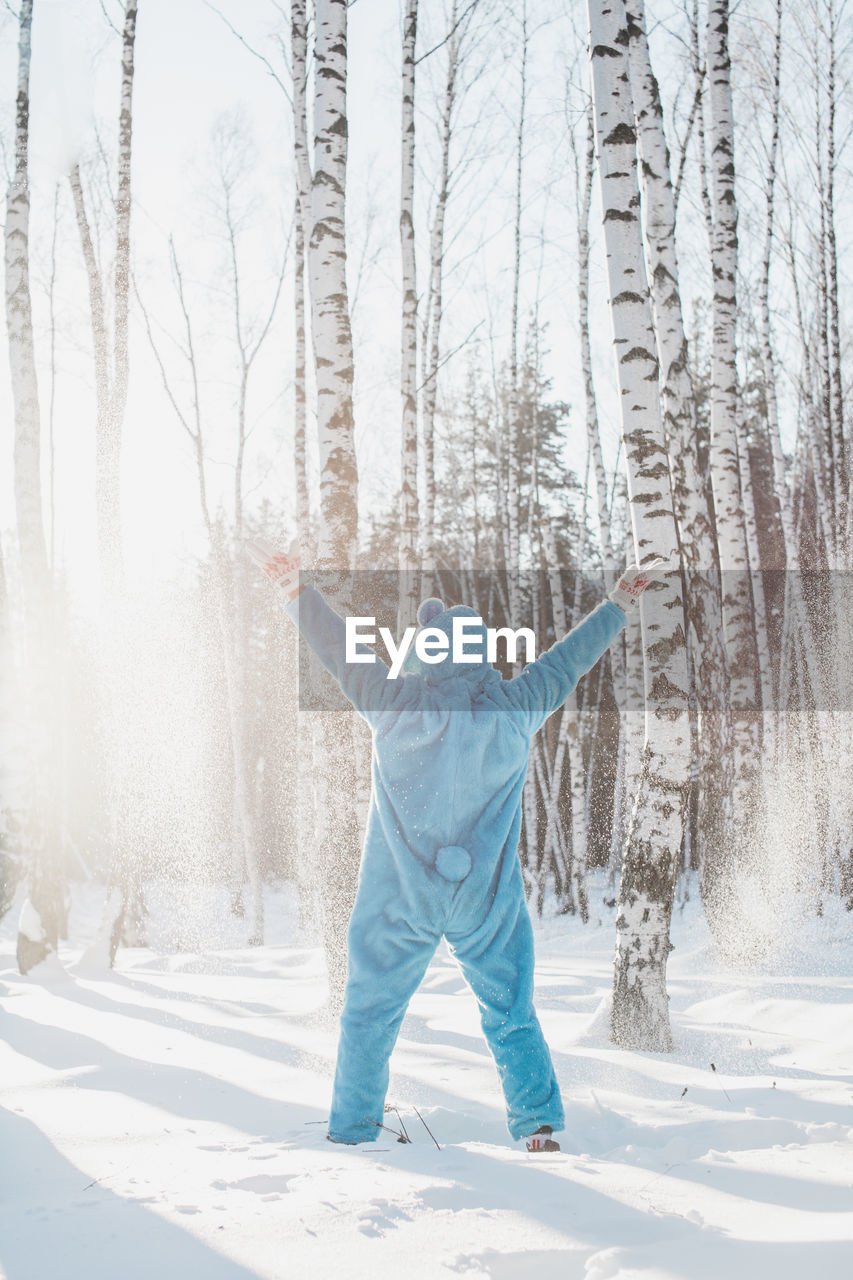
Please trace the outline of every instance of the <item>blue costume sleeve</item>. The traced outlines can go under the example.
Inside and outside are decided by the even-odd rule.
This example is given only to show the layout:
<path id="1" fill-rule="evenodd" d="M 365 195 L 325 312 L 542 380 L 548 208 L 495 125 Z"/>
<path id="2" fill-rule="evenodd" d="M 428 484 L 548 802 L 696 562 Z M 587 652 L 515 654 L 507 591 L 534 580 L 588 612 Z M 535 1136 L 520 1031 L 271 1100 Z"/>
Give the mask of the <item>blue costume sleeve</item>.
<path id="1" fill-rule="evenodd" d="M 327 604 L 321 594 L 309 585 L 285 606 L 285 610 L 298 627 L 303 638 L 315 653 L 326 670 L 336 679 L 345 695 L 363 717 L 372 724 L 377 713 L 388 709 L 403 688 L 404 680 L 388 680 L 388 666 L 371 650 L 359 645 L 360 652 L 373 652 L 374 661 L 369 663 L 347 663 L 345 623 L 339 614 Z"/>
<path id="2" fill-rule="evenodd" d="M 532 735 L 565 700 L 581 678 L 600 658 L 627 622 L 626 614 L 610 600 L 602 603 L 564 638 L 555 644 L 505 686 L 507 698 L 524 719 L 526 728 Z"/>

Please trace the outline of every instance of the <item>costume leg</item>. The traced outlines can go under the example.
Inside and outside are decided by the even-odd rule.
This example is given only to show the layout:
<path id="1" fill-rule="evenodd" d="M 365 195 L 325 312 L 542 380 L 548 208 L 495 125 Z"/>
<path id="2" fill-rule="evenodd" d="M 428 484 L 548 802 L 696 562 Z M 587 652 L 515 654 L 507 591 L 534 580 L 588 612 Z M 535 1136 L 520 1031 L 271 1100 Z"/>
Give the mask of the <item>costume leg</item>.
<path id="1" fill-rule="evenodd" d="M 374 1141 L 380 1134 L 389 1075 L 389 1060 L 408 1004 L 424 975 L 440 938 L 420 935 L 403 922 L 389 919 L 386 914 L 360 910 L 358 903 L 352 917 L 349 933 L 348 978 L 342 1015 L 329 1132 L 329 1136 L 338 1141 L 356 1142 Z"/>
<path id="2" fill-rule="evenodd" d="M 494 1058 L 506 1101 L 509 1132 L 514 1139 L 533 1133 L 542 1124 L 560 1130 L 564 1124 L 564 1112 L 551 1057 L 533 1006 L 533 977 L 534 965 L 533 934 L 519 878 L 510 895 L 498 894 L 485 920 L 468 935 L 447 934 L 448 941 L 479 1003 L 482 1028 Z"/>

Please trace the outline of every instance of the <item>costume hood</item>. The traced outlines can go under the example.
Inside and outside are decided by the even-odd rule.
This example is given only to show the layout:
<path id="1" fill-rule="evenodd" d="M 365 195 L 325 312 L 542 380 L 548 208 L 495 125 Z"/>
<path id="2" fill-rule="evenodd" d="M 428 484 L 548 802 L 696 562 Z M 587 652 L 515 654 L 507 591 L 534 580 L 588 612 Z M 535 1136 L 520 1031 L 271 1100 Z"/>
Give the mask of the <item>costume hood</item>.
<path id="1" fill-rule="evenodd" d="M 486 658 L 486 625 L 481 621 L 478 628 L 466 628 L 465 651 L 468 656 L 482 655 L 479 662 L 454 663 L 452 654 L 454 618 L 480 618 L 479 614 L 470 606 L 458 605 L 446 610 L 443 602 L 436 598 L 428 598 L 422 602 L 418 609 L 417 620 L 420 630 L 428 628 L 441 630 L 449 639 L 450 647 L 440 663 L 425 663 L 417 656 L 414 641 L 401 668 L 404 676 L 418 676 L 434 686 L 460 677 L 470 684 L 480 685 L 488 681 L 501 679 L 500 673 L 493 668 Z"/>

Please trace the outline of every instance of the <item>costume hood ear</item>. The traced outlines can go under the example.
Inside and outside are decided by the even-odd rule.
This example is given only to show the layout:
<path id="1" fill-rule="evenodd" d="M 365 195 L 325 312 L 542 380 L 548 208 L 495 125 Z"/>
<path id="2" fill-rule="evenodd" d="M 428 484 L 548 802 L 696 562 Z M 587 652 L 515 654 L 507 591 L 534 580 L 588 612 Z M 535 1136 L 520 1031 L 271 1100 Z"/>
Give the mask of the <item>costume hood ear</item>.
<path id="1" fill-rule="evenodd" d="M 422 627 L 427 627 L 431 621 L 444 611 L 444 604 L 439 598 L 428 598 L 421 603 L 418 609 L 417 616 L 418 624 Z"/>

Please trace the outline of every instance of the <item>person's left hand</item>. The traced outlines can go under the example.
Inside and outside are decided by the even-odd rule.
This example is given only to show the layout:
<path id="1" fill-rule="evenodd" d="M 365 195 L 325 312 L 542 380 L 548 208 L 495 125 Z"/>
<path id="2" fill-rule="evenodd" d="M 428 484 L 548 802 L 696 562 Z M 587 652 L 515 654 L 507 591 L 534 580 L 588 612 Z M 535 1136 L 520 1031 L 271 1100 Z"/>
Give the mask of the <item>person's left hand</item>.
<path id="1" fill-rule="evenodd" d="M 282 588 L 290 599 L 294 599 L 301 589 L 299 582 L 299 572 L 301 563 L 298 542 L 295 538 L 286 553 L 277 549 L 265 539 L 257 539 L 246 544 L 246 552 L 250 557 L 274 583 Z"/>

